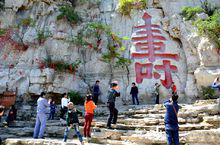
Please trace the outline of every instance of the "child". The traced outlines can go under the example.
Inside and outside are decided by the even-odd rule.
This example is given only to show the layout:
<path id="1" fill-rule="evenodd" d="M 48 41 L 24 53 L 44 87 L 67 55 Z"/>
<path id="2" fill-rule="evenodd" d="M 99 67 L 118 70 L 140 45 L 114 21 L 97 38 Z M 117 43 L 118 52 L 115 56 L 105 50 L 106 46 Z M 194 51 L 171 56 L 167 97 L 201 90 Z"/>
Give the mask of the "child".
<path id="1" fill-rule="evenodd" d="M 0 104 L 0 124 L 1 122 L 1 117 L 3 116 L 4 112 L 4 106 L 1 106 Z M 2 140 L 0 136 L 0 145 L 2 144 Z"/>
<path id="2" fill-rule="evenodd" d="M 4 106 L 0 105 L 0 124 L 1 122 L 1 117 L 3 116 L 4 112 Z"/>
<path id="3" fill-rule="evenodd" d="M 86 114 L 85 115 L 84 130 L 84 136 L 87 137 L 91 137 L 90 130 L 91 124 L 94 114 L 94 109 L 97 107 L 92 100 L 92 96 L 91 94 L 87 94 L 86 99 L 86 101 L 84 105 L 85 106 L 85 110 Z"/>
<path id="4" fill-rule="evenodd" d="M 5 122 L 4 121 L 4 126 L 7 127 L 9 126 L 9 123 L 14 122 L 12 121 L 16 120 L 17 112 L 17 110 L 13 104 L 10 108 L 9 113 L 8 111 L 8 115 Z"/>
<path id="5" fill-rule="evenodd" d="M 55 101 L 52 101 L 50 104 L 50 114 L 48 120 L 51 120 L 49 119 L 54 120 L 54 115 L 56 111 L 56 108 Z"/>
<path id="6" fill-rule="evenodd" d="M 66 116 L 66 121 L 67 125 L 64 133 L 64 142 L 68 141 L 67 140 L 68 134 L 70 129 L 74 128 L 75 131 L 82 145 L 84 145 L 82 137 L 79 131 L 79 125 L 78 114 L 82 113 L 77 110 L 72 102 L 69 102 L 67 106 L 68 108 L 68 110 Z"/>
<path id="7" fill-rule="evenodd" d="M 174 145 L 179 145 L 179 133 L 178 120 L 177 116 L 179 108 L 177 100 L 178 99 L 178 95 L 177 94 L 173 94 L 172 97 L 173 98 L 169 98 L 171 99 L 164 102 L 164 106 L 166 107 L 165 122 L 165 128 L 167 139 L 167 145 L 172 145 L 172 141 L 174 141 Z"/>

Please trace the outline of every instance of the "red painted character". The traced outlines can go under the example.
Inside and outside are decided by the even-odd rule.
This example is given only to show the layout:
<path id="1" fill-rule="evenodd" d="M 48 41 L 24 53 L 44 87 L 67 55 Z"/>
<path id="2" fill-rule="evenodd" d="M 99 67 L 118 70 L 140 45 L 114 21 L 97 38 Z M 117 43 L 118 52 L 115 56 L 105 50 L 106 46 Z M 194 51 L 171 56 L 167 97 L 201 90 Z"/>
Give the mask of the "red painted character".
<path id="1" fill-rule="evenodd" d="M 136 34 L 132 39 L 133 42 L 136 49 L 136 51 L 131 54 L 133 58 L 137 59 L 141 59 L 146 58 L 151 62 L 149 63 L 144 63 L 144 64 L 137 62 L 135 64 L 136 78 L 136 82 L 141 84 L 144 78 L 150 79 L 153 77 L 156 79 L 158 79 L 162 76 L 157 72 L 154 70 L 159 70 L 159 71 L 163 70 L 165 73 L 165 80 L 161 80 L 161 82 L 166 88 L 170 88 L 172 81 L 172 77 L 171 72 L 177 72 L 177 67 L 173 65 L 170 65 L 170 61 L 168 60 L 163 60 L 163 64 L 161 65 L 155 65 L 154 67 L 153 61 L 154 63 L 156 59 L 170 59 L 178 61 L 179 59 L 179 55 L 177 54 L 164 53 L 160 53 L 165 51 L 165 45 L 162 41 L 166 40 L 167 39 L 159 34 L 161 34 L 160 27 L 159 25 L 155 25 L 151 23 L 151 18 L 152 18 L 149 14 L 145 13 L 144 14 L 142 18 L 143 19 L 145 23 L 144 25 L 136 26 L 134 27 L 135 33 Z"/>

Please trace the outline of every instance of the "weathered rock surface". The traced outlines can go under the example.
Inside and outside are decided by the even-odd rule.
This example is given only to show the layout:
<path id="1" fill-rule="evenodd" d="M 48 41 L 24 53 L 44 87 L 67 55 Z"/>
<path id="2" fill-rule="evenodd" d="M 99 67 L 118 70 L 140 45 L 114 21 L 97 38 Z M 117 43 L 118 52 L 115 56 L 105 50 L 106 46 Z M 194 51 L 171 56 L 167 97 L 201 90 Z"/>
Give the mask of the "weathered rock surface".
<path id="1" fill-rule="evenodd" d="M 190 21 L 184 21 L 180 14 L 182 6 L 196 6 L 200 4 L 199 0 L 192 1 L 182 0 L 175 0 L 171 1 L 165 0 L 152 0 L 148 2 L 148 9 L 141 11 L 133 11 L 130 18 L 121 16 L 117 11 L 118 5 L 117 1 L 110 0 L 92 1 L 77 4 L 75 8 L 79 13 L 82 18 L 82 23 L 71 26 L 67 21 L 63 20 L 58 21 L 56 17 L 60 14 L 59 7 L 63 2 L 62 1 L 48 0 L 41 1 L 37 0 L 32 1 L 22 0 L 8 0 L 5 4 L 6 10 L 0 13 L 0 28 L 10 28 L 16 25 L 24 19 L 30 17 L 36 22 L 34 26 L 18 27 L 22 34 L 23 43 L 29 47 L 26 51 L 19 51 L 11 50 L 9 45 L 3 45 L 0 54 L 0 93 L 4 91 L 8 82 L 9 89 L 14 91 L 17 86 L 19 95 L 26 93 L 31 93 L 38 94 L 42 91 L 58 93 L 63 93 L 72 90 L 78 91 L 83 94 L 92 86 L 98 78 L 101 82 L 101 87 L 102 93 L 99 100 L 106 103 L 106 94 L 111 76 L 110 69 L 108 64 L 100 60 L 101 56 L 106 50 L 106 44 L 101 44 L 103 52 L 99 53 L 90 49 L 84 51 L 67 41 L 72 37 L 76 36 L 80 29 L 89 21 L 99 21 L 110 25 L 114 32 L 120 33 L 120 36 L 127 36 L 130 38 L 134 36 L 133 27 L 139 25 L 144 24 L 142 17 L 145 11 L 151 16 L 151 23 L 160 26 L 161 35 L 165 38 L 165 53 L 179 55 L 179 60 L 170 60 L 171 64 L 176 65 L 178 71 L 172 73 L 172 80 L 176 82 L 178 92 L 180 96 L 180 102 L 189 102 L 194 101 L 199 94 L 200 86 L 206 86 L 210 85 L 214 78 L 220 74 L 220 58 L 215 45 L 212 41 L 196 34 L 196 28 L 192 25 Z M 122 97 L 117 101 L 128 104 L 131 100 L 129 94 L 131 82 L 136 81 L 135 62 L 140 62 L 134 58 L 134 62 L 128 67 L 129 72 L 124 69 L 115 69 L 112 77 L 120 82 Z M 55 61 L 64 61 L 68 63 L 74 62 L 78 58 L 84 63 L 80 65 L 75 75 L 67 73 L 59 73 L 51 69 L 39 69 L 39 62 L 49 57 Z M 161 80 L 153 78 L 145 79 L 138 85 L 140 92 L 139 94 L 141 102 L 148 103 L 154 102 L 154 98 L 152 98 L 153 84 Z M 38 30 L 46 30 L 50 31 L 51 35 L 44 43 L 38 44 Z M 132 45 L 132 41 L 123 42 L 126 47 L 126 51 L 123 55 L 129 58 L 134 49 Z M 165 87 L 161 87 L 161 101 L 165 99 L 169 92 Z M 220 6 L 219 1 L 211 0 L 212 6 Z M 158 59 L 153 62 L 154 65 L 161 64 L 163 60 Z M 164 74 L 161 70 L 161 79 L 164 79 Z M 143 64 L 147 60 L 141 60 Z M 8 68 L 14 64 L 14 68 Z"/>

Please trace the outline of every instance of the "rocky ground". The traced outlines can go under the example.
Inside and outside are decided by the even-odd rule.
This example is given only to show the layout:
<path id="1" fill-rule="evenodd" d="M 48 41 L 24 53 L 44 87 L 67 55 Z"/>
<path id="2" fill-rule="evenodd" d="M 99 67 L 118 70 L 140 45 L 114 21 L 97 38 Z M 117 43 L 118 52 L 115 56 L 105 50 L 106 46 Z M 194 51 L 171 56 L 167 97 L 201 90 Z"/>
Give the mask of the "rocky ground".
<path id="1" fill-rule="evenodd" d="M 100 106 L 96 113 L 97 115 L 94 119 L 92 125 L 92 138 L 85 140 L 86 144 L 99 144 L 122 145 L 128 144 L 135 145 L 162 145 L 166 144 L 166 138 L 164 130 L 164 116 L 165 110 L 162 105 L 142 105 L 136 106 L 130 105 L 128 106 L 117 106 L 120 108 L 120 112 L 118 122 L 115 126 L 114 124 L 112 130 L 106 129 L 107 112 L 107 108 L 104 106 Z M 217 100 L 208 100 L 206 101 L 199 101 L 192 105 L 180 104 L 182 108 L 181 108 L 178 116 L 179 120 L 180 133 L 180 138 L 181 144 L 198 145 L 220 145 L 220 116 L 219 114 Z M 42 140 L 34 140 L 31 138 L 33 133 L 34 124 L 34 120 L 28 121 L 17 121 L 12 125 L 8 128 L 1 128 L 0 133 L 2 138 L 6 140 L 6 145 L 28 145 L 32 144 L 39 145 L 47 145 L 51 144 L 55 145 L 68 144 L 79 144 L 79 141 L 76 139 L 72 139 L 72 134 L 70 138 L 67 143 L 63 143 L 62 139 L 65 127 L 65 122 L 60 121 L 57 117 L 58 120 L 48 121 L 47 125 L 46 134 L 46 139 Z M 83 123 L 81 125 L 81 132 Z M 81 117 L 81 123 L 83 120 Z"/>

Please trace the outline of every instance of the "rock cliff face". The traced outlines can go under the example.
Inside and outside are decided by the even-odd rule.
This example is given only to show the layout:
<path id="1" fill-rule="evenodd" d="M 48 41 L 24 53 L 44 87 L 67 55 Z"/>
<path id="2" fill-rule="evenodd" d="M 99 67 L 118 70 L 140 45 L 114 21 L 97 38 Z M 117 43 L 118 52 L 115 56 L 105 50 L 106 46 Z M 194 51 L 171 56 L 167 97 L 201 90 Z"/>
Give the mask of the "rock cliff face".
<path id="1" fill-rule="evenodd" d="M 122 97 L 118 100 L 127 103 L 130 99 L 129 94 L 131 82 L 137 82 L 140 94 L 140 98 L 146 103 L 153 103 L 152 95 L 153 87 L 156 82 L 162 83 L 161 88 L 162 99 L 166 99 L 169 93 L 170 81 L 176 82 L 178 92 L 180 95 L 180 101 L 185 102 L 190 102 L 198 96 L 200 92 L 201 86 L 207 86 L 211 84 L 215 77 L 220 75 L 220 56 L 217 52 L 215 44 L 210 39 L 199 36 L 196 32 L 190 21 L 184 21 L 180 14 L 182 6 L 196 6 L 201 4 L 199 0 L 190 1 L 184 0 L 149 0 L 147 9 L 139 11 L 133 11 L 130 18 L 121 16 L 118 12 L 118 0 L 108 0 L 77 2 L 75 9 L 79 14 L 82 19 L 80 23 L 72 25 L 65 19 L 57 20 L 57 17 L 60 13 L 59 8 L 67 1 L 55 0 L 7 0 L 5 3 L 5 10 L 0 11 L 0 28 L 6 30 L 4 37 L 0 37 L 0 91 L 3 92 L 6 88 L 7 83 L 10 90 L 14 90 L 18 87 L 18 94 L 31 93 L 38 94 L 44 90 L 48 92 L 59 93 L 63 93 L 72 90 L 79 91 L 84 95 L 97 79 L 101 81 L 101 101 L 106 102 L 106 93 L 109 87 L 109 83 L 112 79 L 118 80 L 122 93 Z M 112 70 L 109 65 L 101 60 L 101 54 L 106 52 L 106 44 L 101 44 L 103 48 L 98 52 L 92 49 L 81 49 L 76 45 L 67 40 L 77 35 L 80 29 L 91 21 L 101 22 L 110 25 L 113 32 L 117 33 L 121 36 L 128 36 L 130 40 L 122 42 L 126 49 L 122 55 L 127 58 L 132 59 L 132 63 L 127 68 L 116 68 Z M 67 63 L 73 63 L 79 58 L 82 62 L 75 73 L 63 72 L 57 72 L 52 68 L 42 67 L 41 62 L 49 57 L 53 61 L 63 61 Z M 143 51 L 138 51 L 137 40 L 147 35 L 147 47 L 155 47 L 158 51 L 153 52 Z M 39 37 L 41 31 L 51 33 L 43 42 L 39 42 Z M 220 1 L 210 0 L 213 5 L 220 7 Z M 145 25 L 143 33 L 139 34 L 140 29 L 137 26 Z M 33 26 L 27 22 L 27 18 L 31 18 L 34 22 Z M 137 55 L 142 55 L 138 59 Z"/>

